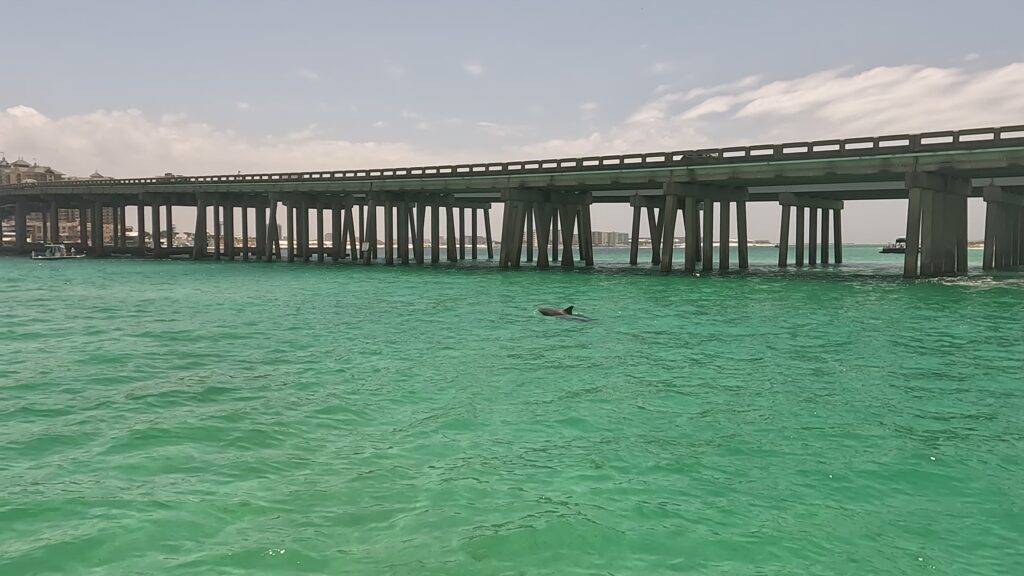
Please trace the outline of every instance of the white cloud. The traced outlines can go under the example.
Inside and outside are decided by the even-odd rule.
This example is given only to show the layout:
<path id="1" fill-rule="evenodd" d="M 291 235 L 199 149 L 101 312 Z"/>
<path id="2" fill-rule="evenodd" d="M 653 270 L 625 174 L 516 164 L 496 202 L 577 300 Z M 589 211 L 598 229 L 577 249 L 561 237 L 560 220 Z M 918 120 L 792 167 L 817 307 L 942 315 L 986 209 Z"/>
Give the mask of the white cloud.
<path id="1" fill-rule="evenodd" d="M 584 118 L 592 118 L 600 108 L 599 104 L 597 102 L 590 101 L 579 104 L 579 109 L 582 114 Z"/>
<path id="2" fill-rule="evenodd" d="M 388 126 L 388 123 L 384 121 L 380 120 L 375 122 L 372 125 L 372 127 L 377 128 L 383 128 Z"/>
<path id="3" fill-rule="evenodd" d="M 528 130 L 525 126 L 519 125 L 481 121 L 475 123 L 476 128 L 492 136 L 505 137 L 520 136 Z"/>
<path id="4" fill-rule="evenodd" d="M 962 58 L 966 62 L 971 62 L 980 59 L 980 54 L 979 54 L 975 52 L 972 52 L 967 54 Z"/>
<path id="5" fill-rule="evenodd" d="M 252 104 L 248 102 L 244 101 L 240 101 L 236 103 L 236 109 L 240 111 L 247 112 L 252 111 L 254 108 Z"/>
<path id="6" fill-rule="evenodd" d="M 354 141 L 320 136 L 315 124 L 284 136 L 248 137 L 176 115 L 152 119 L 137 110 L 115 111 L 100 110 L 88 114 L 51 118 L 28 106 L 14 106 L 0 112 L 0 137 L 6 149 L 28 157 L 37 157 L 67 173 L 87 174 L 98 168 L 103 173 L 123 177 L 156 175 L 168 172 L 191 174 L 278 171 L 428 164 L 451 161 L 451 152 L 422 150 L 403 142 Z"/>
<path id="7" fill-rule="evenodd" d="M 192 120 L 178 113 L 151 117 L 136 109 L 106 111 L 52 118 L 28 106 L 12 106 L 0 112 L 0 141 L 8 155 L 35 157 L 68 173 L 87 174 L 95 169 L 118 176 L 143 176 L 171 172 L 188 174 L 360 167 L 621 153 L 922 131 L 1020 123 L 1024 115 L 1024 62 L 979 70 L 914 66 L 879 67 L 865 70 L 834 69 L 786 79 L 741 78 L 732 83 L 689 89 L 662 89 L 610 127 L 560 135 L 547 132 L 542 140 L 534 140 L 539 128 L 502 122 L 502 118 L 470 123 L 456 118 L 431 119 L 413 110 L 402 110 L 391 129 L 404 129 L 410 139 L 424 137 L 417 132 L 430 129 L 430 144 L 421 148 L 405 142 L 358 141 L 328 134 L 314 124 L 285 135 L 248 136 Z M 586 102 L 579 105 L 581 113 L 597 109 L 605 111 Z M 372 126 L 379 128 L 387 124 L 381 120 Z"/>
<path id="8" fill-rule="evenodd" d="M 971 71 L 961 69 L 914 66 L 877 67 L 859 72 L 845 68 L 822 71 L 795 78 L 771 81 L 752 76 L 725 84 L 682 91 L 661 91 L 627 117 L 625 121 L 609 129 L 574 138 L 558 138 L 513 148 L 515 153 L 542 156 L 566 156 L 722 146 L 777 141 L 791 141 L 1014 124 L 1024 117 L 1024 63 L 1013 63 L 999 68 Z"/>
<path id="9" fill-rule="evenodd" d="M 463 70 L 469 74 L 475 76 L 479 76 L 483 74 L 485 70 L 484 66 L 478 62 L 467 62 L 462 65 Z"/>
<path id="10" fill-rule="evenodd" d="M 652 74 L 664 74 L 672 71 L 674 68 L 673 64 L 666 62 L 654 62 L 648 67 L 648 71 Z"/>
<path id="11" fill-rule="evenodd" d="M 300 77 L 310 81 L 318 81 L 321 79 L 321 75 L 317 72 L 313 70 L 308 68 L 302 67 L 297 70 L 297 73 Z"/>

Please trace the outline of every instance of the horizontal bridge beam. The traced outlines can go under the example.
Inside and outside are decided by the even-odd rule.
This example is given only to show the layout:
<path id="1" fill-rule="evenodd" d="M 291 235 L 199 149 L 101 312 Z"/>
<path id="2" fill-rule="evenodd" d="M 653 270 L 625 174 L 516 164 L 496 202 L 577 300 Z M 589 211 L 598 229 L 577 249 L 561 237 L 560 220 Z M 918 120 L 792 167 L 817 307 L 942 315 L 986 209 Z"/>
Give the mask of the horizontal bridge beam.
<path id="1" fill-rule="evenodd" d="M 840 210 L 844 209 L 844 202 L 840 200 L 821 198 L 791 193 L 779 193 L 779 203 L 783 206 L 791 206 L 803 208 L 814 208 Z"/>

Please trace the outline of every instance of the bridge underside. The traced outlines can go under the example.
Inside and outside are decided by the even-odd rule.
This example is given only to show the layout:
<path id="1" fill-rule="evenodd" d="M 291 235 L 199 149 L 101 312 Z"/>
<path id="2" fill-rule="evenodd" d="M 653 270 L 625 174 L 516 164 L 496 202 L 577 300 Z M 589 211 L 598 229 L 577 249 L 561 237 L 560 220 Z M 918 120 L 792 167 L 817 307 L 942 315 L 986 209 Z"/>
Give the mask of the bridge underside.
<path id="1" fill-rule="evenodd" d="M 562 268 L 594 264 L 590 206 L 602 203 L 627 203 L 633 208 L 630 262 L 637 265 L 640 223 L 645 213 L 651 234 L 652 263 L 665 272 L 674 268 L 677 221 L 684 230 L 682 269 L 691 272 L 714 269 L 714 218 L 718 212 L 718 270 L 729 270 L 731 229 L 739 242 L 737 267 L 747 268 L 746 206 L 753 201 L 780 205 L 779 267 L 790 265 L 790 229 L 795 230 L 794 265 L 842 264 L 842 211 L 845 202 L 886 199 L 907 201 L 907 246 L 904 274 L 909 277 L 965 274 L 966 270 L 966 199 L 975 196 L 986 201 L 985 268 L 1008 268 L 1021 265 L 1024 218 L 1024 126 L 921 135 L 658 154 L 482 165 L 320 173 L 138 179 L 103 182 L 62 182 L 0 188 L 0 216 L 13 217 L 14 239 L 0 250 L 26 253 L 46 242 L 64 241 L 97 256 L 114 253 L 161 257 L 187 254 L 195 258 L 340 260 L 426 263 L 428 247 L 431 262 L 465 260 L 467 231 L 471 240 L 469 258 L 477 258 L 484 249 L 491 258 L 498 243 L 500 267 L 517 269 L 524 260 L 544 269 L 556 261 Z M 176 246 L 172 209 L 183 206 L 197 207 L 196 227 L 183 246 Z M 491 239 L 490 207 L 499 203 L 505 207 L 499 238 Z M 43 231 L 28 235 L 28 214 L 40 213 Z M 131 236 L 125 223 L 128 210 L 135 209 L 136 231 Z M 930 147 L 929 139 L 949 137 L 949 142 Z M 445 248 L 441 248 L 441 221 L 445 223 Z M 284 206 L 285 223 L 278 223 L 279 206 Z M 854 148 L 856 142 L 869 142 L 866 149 Z M 310 215 L 317 224 L 311 237 Z M 249 229 L 257 230 L 250 247 Z M 324 237 L 329 220 L 332 238 Z"/>

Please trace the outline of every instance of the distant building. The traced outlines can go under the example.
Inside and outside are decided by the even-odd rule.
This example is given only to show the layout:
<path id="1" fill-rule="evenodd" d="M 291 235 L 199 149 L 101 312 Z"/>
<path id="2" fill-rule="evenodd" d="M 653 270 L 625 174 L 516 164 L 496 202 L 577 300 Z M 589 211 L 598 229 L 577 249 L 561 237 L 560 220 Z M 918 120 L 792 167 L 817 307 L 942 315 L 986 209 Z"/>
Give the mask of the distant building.
<path id="1" fill-rule="evenodd" d="M 600 246 L 605 247 L 628 246 L 629 242 L 629 234 L 621 232 L 591 231 L 592 243 L 595 247 Z"/>
<path id="2" fill-rule="evenodd" d="M 41 166 L 34 162 L 30 164 L 21 158 L 9 163 L 5 157 L 0 157 L 0 185 L 9 185 L 74 180 L 110 180 L 114 179 L 96 171 L 87 177 L 68 176 L 63 173 L 48 166 Z M 79 213 L 77 209 L 63 209 L 59 210 L 60 224 L 60 236 L 67 241 L 77 241 L 80 237 Z M 44 219 L 49 217 L 48 210 L 46 214 L 35 212 L 29 213 L 26 218 L 27 237 L 29 242 L 44 242 L 49 240 L 44 237 Z M 113 208 L 104 206 L 103 213 L 105 223 L 103 235 L 106 242 L 113 241 Z"/>
<path id="3" fill-rule="evenodd" d="M 8 162 L 5 157 L 0 157 L 0 185 L 10 185 L 37 182 L 52 182 L 64 179 L 64 174 L 48 166 L 41 166 L 34 162 L 30 164 L 21 158 L 13 162 Z"/>

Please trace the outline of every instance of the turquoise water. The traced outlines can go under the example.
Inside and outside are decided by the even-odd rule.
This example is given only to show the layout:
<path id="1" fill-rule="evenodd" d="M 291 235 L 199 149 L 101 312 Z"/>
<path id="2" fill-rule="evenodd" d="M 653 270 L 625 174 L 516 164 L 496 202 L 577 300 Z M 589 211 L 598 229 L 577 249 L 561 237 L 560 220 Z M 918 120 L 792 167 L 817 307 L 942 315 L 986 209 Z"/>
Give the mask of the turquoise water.
<path id="1" fill-rule="evenodd" d="M 899 278 L 901 257 L 877 255 L 877 248 L 849 247 L 842 269 L 775 271 L 773 249 L 753 249 L 750 273 L 696 278 L 629 270 L 624 250 L 600 250 L 598 271 L 498 272 L 492 266 L 428 267 L 97 260 L 38 263 L 15 257 L 0 258 L 0 555 L 0 574 L 901 574 L 1024 574 L 1024 272 L 907 282 Z M 572 305 L 596 321 L 582 323 L 539 317 L 535 307 Z"/>

